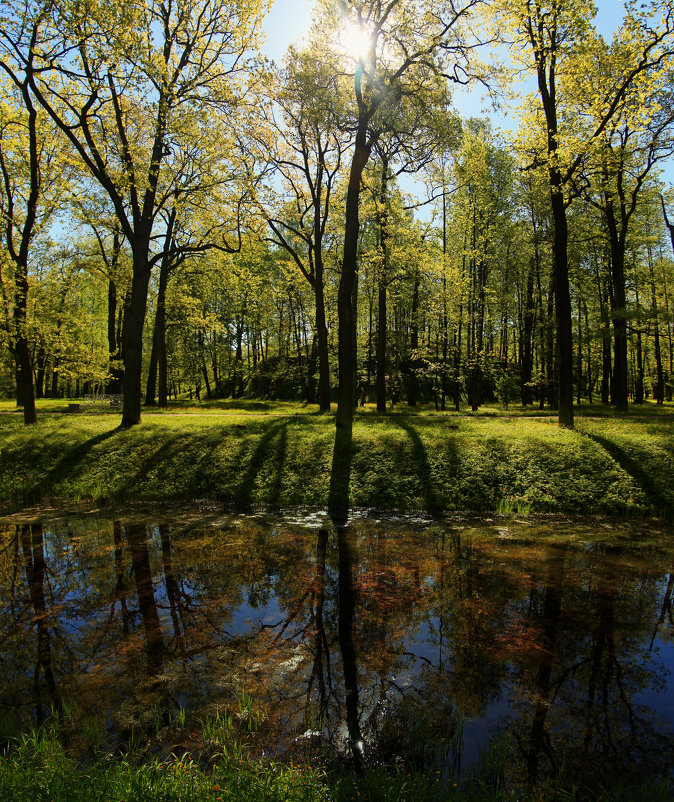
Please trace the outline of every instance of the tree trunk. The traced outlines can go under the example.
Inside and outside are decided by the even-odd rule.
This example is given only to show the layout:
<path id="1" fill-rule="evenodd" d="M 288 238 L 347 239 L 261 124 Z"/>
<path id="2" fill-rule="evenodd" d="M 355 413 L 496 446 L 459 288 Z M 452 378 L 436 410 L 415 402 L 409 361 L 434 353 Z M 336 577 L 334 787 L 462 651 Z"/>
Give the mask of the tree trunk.
<path id="1" fill-rule="evenodd" d="M 378 315 L 376 357 L 376 377 L 375 384 L 377 411 L 381 413 L 386 413 L 386 363 L 387 341 L 387 289 L 389 277 L 388 220 L 388 198 L 387 194 L 388 172 L 388 162 L 386 158 L 381 158 L 382 172 L 378 216 L 379 230 L 379 243 L 381 251 L 381 263 L 378 273 Z"/>
<path id="2" fill-rule="evenodd" d="M 359 232 L 359 199 L 361 176 L 370 156 L 371 148 L 366 145 L 366 123 L 361 121 L 356 139 L 355 149 L 350 170 L 345 216 L 345 233 L 343 258 L 338 291 L 338 369 L 339 373 L 338 390 L 338 406 L 335 425 L 346 432 L 351 432 L 354 412 L 355 380 L 356 326 L 354 311 L 353 294 L 357 271 L 357 256 Z"/>
<path id="3" fill-rule="evenodd" d="M 28 425 L 36 423 L 36 412 L 32 361 L 27 340 L 23 335 L 16 338 L 13 350 L 15 355 L 16 365 L 17 393 L 17 404 L 23 406 L 24 416 L 24 424 Z"/>
<path id="4" fill-rule="evenodd" d="M 121 428 L 127 428 L 141 422 L 141 395 L 143 331 L 145 320 L 150 274 L 150 268 L 147 258 L 149 243 L 148 247 L 136 246 L 133 256 L 133 271 L 130 304 L 124 317 L 123 334 L 125 368 L 123 382 L 124 395 Z"/>
<path id="5" fill-rule="evenodd" d="M 611 401 L 617 411 L 626 412 L 628 408 L 627 338 L 626 296 L 624 267 L 625 257 L 624 239 L 619 236 L 612 206 L 607 202 L 605 212 L 610 243 L 611 259 L 612 299 L 611 312 L 614 334 L 614 352 L 611 393 Z"/>
<path id="6" fill-rule="evenodd" d="M 568 270 L 568 227 L 561 182 L 558 171 L 552 167 L 550 171 L 551 195 L 551 202 L 554 226 L 553 247 L 553 268 L 555 288 L 555 307 L 557 330 L 557 385 L 558 417 L 559 425 L 572 429 L 574 425 L 573 396 L 573 346 L 571 306 Z"/>
<path id="7" fill-rule="evenodd" d="M 316 322 L 318 349 L 319 377 L 318 384 L 318 401 L 320 411 L 330 411 L 330 372 L 328 342 L 328 331 L 326 323 L 322 261 L 317 254 L 316 263 L 315 297 L 316 309 Z"/>

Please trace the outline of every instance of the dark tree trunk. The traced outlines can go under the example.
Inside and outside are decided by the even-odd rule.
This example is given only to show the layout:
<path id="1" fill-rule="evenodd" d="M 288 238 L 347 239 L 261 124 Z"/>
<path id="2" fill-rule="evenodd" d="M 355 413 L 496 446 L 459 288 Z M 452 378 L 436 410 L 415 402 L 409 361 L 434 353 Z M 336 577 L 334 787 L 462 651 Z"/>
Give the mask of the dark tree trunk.
<path id="1" fill-rule="evenodd" d="M 135 523 L 127 525 L 126 531 L 134 576 L 138 605 L 144 628 L 148 676 L 155 677 L 163 665 L 164 647 L 161 626 L 156 602 L 153 591 L 153 581 L 148 550 L 147 535 L 145 525 Z"/>
<path id="2" fill-rule="evenodd" d="M 545 727 L 550 705 L 550 698 L 554 692 L 552 678 L 562 611 L 564 568 L 564 554 L 553 558 L 550 563 L 544 591 L 542 615 L 539 624 L 540 630 L 539 657 L 534 686 L 536 703 L 535 703 L 527 753 L 527 765 L 530 782 L 535 782 L 538 774 L 539 757 L 546 741 Z"/>
<path id="3" fill-rule="evenodd" d="M 124 358 L 125 366 L 123 382 L 123 406 L 121 428 L 127 428 L 141 422 L 141 396 L 143 330 L 145 321 L 150 274 L 150 266 L 147 260 L 149 240 L 146 247 L 138 245 L 134 248 L 132 285 L 129 306 L 124 317 L 123 332 Z"/>
<path id="4" fill-rule="evenodd" d="M 521 351 L 521 400 L 524 407 L 532 404 L 532 389 L 531 385 L 533 365 L 533 338 L 535 318 L 534 287 L 534 265 L 531 264 L 527 276 L 525 298 L 524 325 L 523 329 Z"/>
<path id="5" fill-rule="evenodd" d="M 573 400 L 573 345 L 570 291 L 569 285 L 567 248 L 568 244 L 568 226 L 560 176 L 556 169 L 550 168 L 551 202 L 554 226 L 553 251 L 553 268 L 555 283 L 555 305 L 557 332 L 557 383 L 558 419 L 561 426 L 573 428 L 574 423 Z"/>
<path id="6" fill-rule="evenodd" d="M 624 267 L 625 257 L 624 238 L 619 235 L 612 206 L 607 202 L 605 212 L 609 237 L 611 254 L 612 303 L 611 312 L 614 335 L 614 351 L 611 394 L 611 401 L 617 411 L 626 412 L 628 408 L 627 334 L 626 296 Z"/>
<path id="7" fill-rule="evenodd" d="M 357 767 L 361 766 L 363 758 L 363 742 L 359 721 L 359 694 L 357 664 L 357 656 L 353 631 L 355 616 L 355 595 L 353 577 L 353 534 L 340 526 L 338 533 L 339 570 L 338 587 L 339 591 L 338 602 L 338 637 L 343 666 L 345 694 L 345 707 L 350 750 Z"/>
<path id="8" fill-rule="evenodd" d="M 378 214 L 379 232 L 379 241 L 382 262 L 378 272 L 378 314 L 376 356 L 376 376 L 375 385 L 377 412 L 386 413 L 386 365 L 387 343 L 387 293 L 389 277 L 388 218 L 388 160 L 384 157 L 381 161 L 382 172 L 379 203 L 380 209 Z"/>
<path id="9" fill-rule="evenodd" d="M 419 347 L 419 330 L 418 317 L 420 278 L 418 269 L 415 271 L 411 313 L 410 334 L 410 349 L 411 353 L 408 365 L 407 392 L 407 401 L 409 406 L 417 406 L 417 387 L 418 383 L 416 371 L 417 359 L 417 351 Z M 443 349 L 444 353 L 442 378 L 443 388 L 443 401 L 444 399 L 444 387 L 446 383 L 446 342 L 443 341 Z M 446 329 L 443 336 L 446 337 Z"/>
<path id="10" fill-rule="evenodd" d="M 42 524 L 22 524 L 20 530 L 26 577 L 36 624 L 37 648 L 34 681 L 35 699 L 37 706 L 37 719 L 40 724 L 51 711 L 52 707 L 57 710 L 61 709 L 62 704 L 56 681 L 52 658 L 48 608 L 45 596 L 45 587 L 46 569 L 44 557 L 44 540 Z M 40 673 L 44 675 L 49 697 L 49 705 L 42 705 Z"/>
<path id="11" fill-rule="evenodd" d="M 23 406 L 24 416 L 24 424 L 28 425 L 36 423 L 36 412 L 32 361 L 27 340 L 24 336 L 18 336 L 15 341 L 14 349 L 16 364 L 17 396 L 17 405 Z"/>
<path id="12" fill-rule="evenodd" d="M 361 121 L 357 135 L 354 154 L 350 170 L 346 202 L 344 252 L 338 292 L 338 361 L 339 377 L 337 397 L 338 405 L 336 420 L 337 427 L 347 432 L 351 433 L 354 411 L 355 385 L 356 324 L 354 312 L 353 294 L 357 273 L 357 258 L 359 231 L 359 198 L 361 178 L 372 149 L 366 143 L 366 121 Z"/>

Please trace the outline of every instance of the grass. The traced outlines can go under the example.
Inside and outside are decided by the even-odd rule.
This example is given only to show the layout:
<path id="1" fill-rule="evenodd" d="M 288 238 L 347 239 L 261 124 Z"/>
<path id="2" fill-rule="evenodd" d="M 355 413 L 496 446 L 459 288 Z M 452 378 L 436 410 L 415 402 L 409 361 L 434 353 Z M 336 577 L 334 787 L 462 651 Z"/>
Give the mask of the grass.
<path id="1" fill-rule="evenodd" d="M 333 771 L 307 765 L 249 758 L 241 750 L 225 748 L 206 763 L 189 753 L 139 760 L 129 753 L 120 755 L 100 753 L 86 761 L 77 761 L 69 755 L 53 726 L 44 725 L 6 743 L 0 761 L 0 802 L 125 802 L 184 802 L 195 800 L 235 800 L 241 802 L 455 802 L 521 801 L 551 799 L 569 802 L 590 798 L 607 802 L 619 802 L 623 800 L 657 802 L 671 799 L 672 788 L 669 782 L 647 783 L 639 788 L 619 785 L 604 789 L 593 789 L 591 797 L 573 786 L 567 789 L 558 784 L 553 788 L 526 792 L 521 789 L 508 789 L 502 783 L 507 754 L 502 743 L 487 749 L 478 770 L 456 777 L 443 777 L 440 772 L 415 770 L 408 767 L 374 766 L 354 775 L 342 769 Z"/>
<path id="2" fill-rule="evenodd" d="M 653 514 L 671 517 L 674 506 L 674 488 L 670 480 L 674 466 L 674 406 L 645 405 L 629 415 L 615 416 L 603 407 L 579 408 L 575 432 L 558 428 L 553 413 L 512 408 L 507 412 L 494 408 L 461 415 L 403 408 L 382 416 L 368 408 L 359 412 L 354 425 L 354 451 L 351 469 L 351 504 L 391 511 L 429 511 L 598 513 L 622 516 Z M 37 425 L 24 428 L 20 414 L 0 414 L 0 500 L 16 505 L 43 499 L 113 501 L 172 501 L 205 498 L 220 501 L 243 510 L 255 507 L 326 506 L 334 435 L 334 418 L 299 404 L 245 401 L 186 407 L 174 405 L 167 412 L 144 414 L 143 423 L 127 431 L 118 430 L 119 412 L 103 406 L 77 414 L 62 414 L 63 402 L 41 401 Z M 2 402 L 5 411 L 15 408 L 8 402 Z"/>

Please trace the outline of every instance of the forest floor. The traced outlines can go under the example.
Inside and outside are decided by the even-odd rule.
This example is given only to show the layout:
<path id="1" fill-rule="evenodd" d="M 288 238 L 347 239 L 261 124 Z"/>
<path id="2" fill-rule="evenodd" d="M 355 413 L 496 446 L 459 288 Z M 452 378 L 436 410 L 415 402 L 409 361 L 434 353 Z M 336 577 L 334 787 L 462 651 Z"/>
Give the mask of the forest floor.
<path id="1" fill-rule="evenodd" d="M 624 516 L 654 515 L 671 519 L 674 506 L 674 404 L 644 404 L 621 416 L 604 406 L 577 406 L 575 431 L 558 428 L 555 412 L 520 408 L 483 407 L 479 412 L 437 412 L 432 408 L 396 407 L 384 416 L 368 406 L 358 411 L 355 422 L 350 501 L 353 506 L 395 512 L 469 512 L 597 514 Z M 47 500 L 112 502 L 213 500 L 242 510 L 259 508 L 326 507 L 334 436 L 334 416 L 299 403 L 258 401 L 172 402 L 168 410 L 145 410 L 142 424 L 127 430 L 118 429 L 120 410 L 101 404 L 82 404 L 80 413 L 67 413 L 69 401 L 39 400 L 37 425 L 25 428 L 13 402 L 0 402 L 0 438 L 0 501 L 11 507 Z"/>

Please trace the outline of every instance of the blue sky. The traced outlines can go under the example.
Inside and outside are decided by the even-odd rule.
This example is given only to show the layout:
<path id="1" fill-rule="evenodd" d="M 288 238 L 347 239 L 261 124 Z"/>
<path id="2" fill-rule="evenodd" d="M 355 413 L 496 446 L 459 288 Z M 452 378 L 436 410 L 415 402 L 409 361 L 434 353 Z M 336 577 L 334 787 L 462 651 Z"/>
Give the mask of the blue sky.
<path id="1" fill-rule="evenodd" d="M 267 41 L 263 48 L 264 54 L 280 63 L 289 45 L 300 40 L 307 32 L 310 26 L 314 0 L 276 0 L 267 18 L 265 26 Z M 609 37 L 622 21 L 623 0 L 594 0 L 598 11 L 595 21 L 596 26 L 605 37 Z M 470 92 L 454 92 L 454 105 L 463 116 L 476 116 L 484 114 L 494 117 L 494 113 L 489 110 L 487 101 L 482 102 L 482 90 L 474 90 Z M 674 183 L 674 160 L 670 159 L 664 170 L 665 179 L 670 183 Z M 496 125 L 504 125 L 505 119 L 495 119 Z"/>
<path id="2" fill-rule="evenodd" d="M 265 54 L 276 60 L 281 60 L 289 44 L 299 40 L 308 30 L 311 20 L 311 15 L 314 5 L 314 0 L 276 0 L 267 18 L 265 27 L 267 35 L 267 42 L 264 48 Z M 598 12 L 595 22 L 604 35 L 609 34 L 619 23 L 622 15 L 621 11 L 623 6 L 621 0 L 595 0 Z"/>
<path id="3" fill-rule="evenodd" d="M 314 0 L 275 0 L 265 24 L 267 40 L 263 50 L 266 55 L 280 63 L 289 45 L 300 40 L 307 32 L 310 26 Z M 623 3 L 619 0 L 596 0 L 598 13 L 595 21 L 599 29 L 605 36 L 609 36 L 621 20 Z M 486 114 L 492 114 L 488 108 L 488 103 L 482 101 L 482 90 L 475 90 L 471 92 L 458 91 L 454 93 L 455 105 L 463 116 Z"/>

